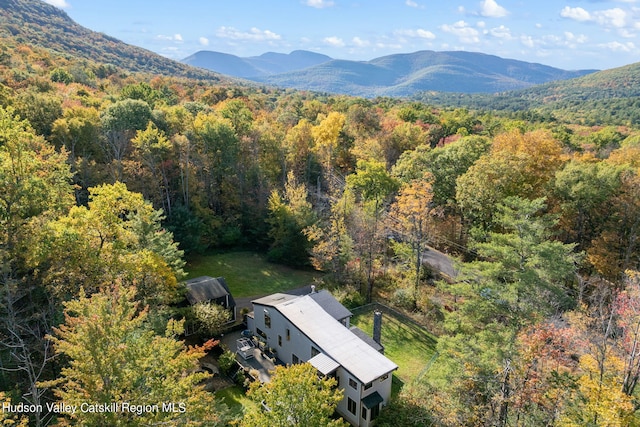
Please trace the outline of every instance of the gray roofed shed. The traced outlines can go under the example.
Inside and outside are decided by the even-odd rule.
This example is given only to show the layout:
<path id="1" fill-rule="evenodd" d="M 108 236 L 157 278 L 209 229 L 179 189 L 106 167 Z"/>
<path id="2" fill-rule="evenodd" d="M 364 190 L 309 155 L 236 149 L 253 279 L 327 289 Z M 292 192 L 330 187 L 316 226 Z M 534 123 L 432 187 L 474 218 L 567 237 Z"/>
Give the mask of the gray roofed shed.
<path id="1" fill-rule="evenodd" d="M 235 311 L 236 303 L 224 278 L 220 277 L 215 278 L 206 276 L 199 277 L 187 280 L 185 284 L 187 291 L 186 297 L 190 304 L 194 305 L 201 302 L 214 302 L 232 311 L 233 315 L 233 321 L 235 321 L 236 315 Z"/>

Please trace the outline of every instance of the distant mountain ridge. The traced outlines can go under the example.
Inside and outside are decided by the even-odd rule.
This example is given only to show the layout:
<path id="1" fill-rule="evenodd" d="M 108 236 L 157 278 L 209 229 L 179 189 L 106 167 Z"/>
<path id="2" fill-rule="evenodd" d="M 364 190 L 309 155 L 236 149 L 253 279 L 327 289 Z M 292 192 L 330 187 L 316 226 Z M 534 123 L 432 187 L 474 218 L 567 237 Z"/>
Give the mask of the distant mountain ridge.
<path id="1" fill-rule="evenodd" d="M 104 34 L 92 31 L 77 24 L 63 11 L 40 0 L 0 0 L 0 37 L 11 46 L 24 43 L 43 47 L 62 56 L 84 59 L 103 64 L 112 64 L 122 70 L 209 80 L 223 83 L 246 84 L 246 80 L 241 82 L 232 77 L 248 78 L 259 83 L 289 88 L 368 97 L 383 96 L 413 96 L 430 92 L 477 94 L 488 93 L 501 93 L 512 90 L 525 89 L 548 82 L 560 83 L 565 80 L 589 74 L 596 70 L 567 71 L 539 64 L 500 58 L 496 56 L 469 52 L 442 52 L 424 51 L 386 56 L 367 61 L 353 61 L 334 59 L 314 52 L 296 51 L 286 54 L 269 52 L 256 57 L 244 58 L 218 53 L 199 53 L 193 57 L 212 55 L 221 63 L 227 65 L 224 75 L 169 59 L 142 48 L 130 45 Z M 594 88 L 587 90 L 571 89 L 567 98 L 584 98 L 586 91 L 597 97 L 603 97 L 602 92 L 612 92 L 604 79 L 613 75 L 605 73 L 599 80 L 593 80 Z M 624 70 L 625 82 L 632 80 L 632 84 L 615 89 L 615 94 L 635 91 L 634 70 Z M 522 100 L 543 97 L 535 92 L 516 95 Z M 548 86 L 544 91 L 563 92 L 562 87 Z"/>
<path id="2" fill-rule="evenodd" d="M 12 38 L 19 42 L 37 45 L 66 56 L 73 56 L 87 59 L 104 64 L 110 64 L 132 72 L 143 72 L 219 81 L 221 76 L 211 71 L 193 67 L 164 57 L 142 48 L 130 45 L 107 35 L 90 30 L 76 23 L 62 10 L 39 0 L 0 0 L 0 37 Z"/>
<path id="3" fill-rule="evenodd" d="M 432 91 L 474 93 L 494 93 L 521 89 L 552 81 L 570 79 L 586 75 L 598 70 L 568 71 L 540 64 L 502 58 L 488 54 L 460 51 L 443 52 L 427 51 L 390 55 L 367 61 L 355 61 L 336 59 L 306 51 L 295 51 L 288 55 L 284 54 L 268 53 L 257 57 L 245 58 L 217 52 L 201 51 L 183 60 L 187 64 L 209 69 L 221 73 L 283 87 L 368 97 L 381 96 L 409 96 L 421 91 Z"/>
<path id="4" fill-rule="evenodd" d="M 297 50 L 287 54 L 269 52 L 253 57 L 240 57 L 229 54 L 211 51 L 199 51 L 181 61 L 192 66 L 211 70 L 222 74 L 249 79 L 300 70 L 324 63 L 333 59 L 328 56 L 303 50 Z"/>

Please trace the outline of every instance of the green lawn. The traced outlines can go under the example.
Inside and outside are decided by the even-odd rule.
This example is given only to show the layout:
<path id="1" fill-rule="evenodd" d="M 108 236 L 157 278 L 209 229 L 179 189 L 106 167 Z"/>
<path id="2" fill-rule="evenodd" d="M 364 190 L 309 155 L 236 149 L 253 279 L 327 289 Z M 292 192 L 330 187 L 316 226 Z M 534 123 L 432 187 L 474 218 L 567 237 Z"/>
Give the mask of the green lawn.
<path id="1" fill-rule="evenodd" d="M 436 343 L 435 337 L 425 330 L 409 322 L 405 322 L 394 316 L 384 313 L 382 323 L 382 335 L 381 340 L 384 347 L 386 356 L 400 367 L 394 375 L 403 383 L 411 382 L 420 374 L 430 361 L 435 351 Z M 373 330 L 373 311 L 368 311 L 357 315 L 351 319 L 351 324 L 358 327 L 371 335 Z M 396 389 L 400 384 L 394 384 Z"/>
<path id="2" fill-rule="evenodd" d="M 233 418 L 237 418 L 242 416 L 245 410 L 253 408 L 258 405 L 255 402 L 246 397 L 244 389 L 238 385 L 230 387 L 215 392 L 216 399 L 224 403 L 228 407 Z"/>
<path id="3" fill-rule="evenodd" d="M 320 273 L 307 270 L 299 270 L 284 266 L 267 262 L 263 255 L 252 252 L 232 252 L 228 253 L 195 256 L 189 260 L 185 269 L 189 278 L 203 276 L 224 277 L 234 297 L 247 297 L 265 295 L 292 289 L 312 283 L 314 278 L 320 277 Z"/>

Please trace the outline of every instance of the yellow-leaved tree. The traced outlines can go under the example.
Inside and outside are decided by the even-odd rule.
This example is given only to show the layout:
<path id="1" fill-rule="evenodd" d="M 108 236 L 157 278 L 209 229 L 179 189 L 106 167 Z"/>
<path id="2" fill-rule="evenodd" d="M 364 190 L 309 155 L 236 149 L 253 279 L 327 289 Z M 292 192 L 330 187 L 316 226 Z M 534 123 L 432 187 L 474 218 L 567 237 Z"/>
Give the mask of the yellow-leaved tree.
<path id="1" fill-rule="evenodd" d="M 62 369 L 59 378 L 41 385 L 52 388 L 59 402 L 79 408 L 74 413 L 67 412 L 57 420 L 64 425 L 112 426 L 177 425 L 186 426 L 215 426 L 224 424 L 224 407 L 215 402 L 212 394 L 205 391 L 201 382 L 210 375 L 198 371 L 198 360 L 205 355 L 205 347 L 187 347 L 175 338 L 182 330 L 182 325 L 174 321 L 169 321 L 164 335 L 158 335 L 150 328 L 147 309 L 141 309 L 134 299 L 135 290 L 115 284 L 108 291 L 88 297 L 82 296 L 65 304 L 65 321 L 50 338 L 57 353 L 66 357 L 68 362 Z"/>
<path id="2" fill-rule="evenodd" d="M 341 419 L 331 419 L 337 405 L 342 398 L 342 391 L 335 387 L 337 380 L 330 378 L 320 378 L 317 371 L 312 365 L 305 363 L 286 367 L 277 366 L 269 383 L 253 382 L 248 395 L 258 404 L 253 409 L 247 412 L 242 422 L 243 427 L 301 426 L 310 427 L 344 427 L 348 425 Z"/>

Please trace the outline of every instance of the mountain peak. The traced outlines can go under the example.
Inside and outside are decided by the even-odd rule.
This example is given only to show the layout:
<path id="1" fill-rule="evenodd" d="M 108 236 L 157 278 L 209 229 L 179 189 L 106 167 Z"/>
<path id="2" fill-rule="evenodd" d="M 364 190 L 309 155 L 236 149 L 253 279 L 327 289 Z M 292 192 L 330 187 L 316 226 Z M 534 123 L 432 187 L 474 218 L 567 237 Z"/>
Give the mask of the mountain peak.
<path id="1" fill-rule="evenodd" d="M 328 56 L 304 50 L 295 50 L 288 54 L 272 52 L 266 52 L 259 56 L 247 57 L 239 57 L 234 55 L 212 51 L 200 51 L 182 60 L 186 64 L 237 77 L 252 79 L 266 77 L 272 75 L 295 71 L 318 65 L 331 60 Z"/>

